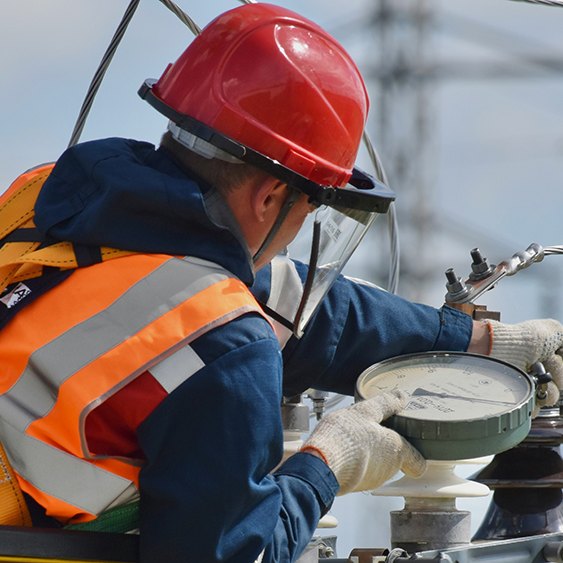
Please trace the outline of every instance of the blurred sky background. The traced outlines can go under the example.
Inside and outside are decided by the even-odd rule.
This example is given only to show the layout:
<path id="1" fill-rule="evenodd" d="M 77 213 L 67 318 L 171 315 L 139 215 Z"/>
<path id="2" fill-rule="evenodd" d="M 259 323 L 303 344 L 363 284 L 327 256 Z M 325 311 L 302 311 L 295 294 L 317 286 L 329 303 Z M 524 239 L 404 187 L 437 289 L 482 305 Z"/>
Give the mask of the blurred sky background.
<path id="1" fill-rule="evenodd" d="M 445 293 L 444 271 L 452 265 L 461 277 L 469 272 L 469 251 L 476 246 L 495 264 L 536 241 L 545 246 L 563 244 L 563 9 L 506 0 L 450 0 L 446 2 L 397 0 L 388 4 L 374 0 L 278 0 L 282 4 L 318 22 L 335 35 L 355 57 L 368 83 L 372 104 L 368 129 L 398 196 L 397 205 L 402 252 L 400 295 L 440 307 Z M 0 0 L 0 192 L 24 169 L 55 159 L 66 147 L 91 78 L 127 6 L 128 0 Z M 160 76 L 167 63 L 175 60 L 193 35 L 159 0 L 142 0 L 102 84 L 80 140 L 119 135 L 157 143 L 166 125 L 164 118 L 136 96 L 143 79 Z M 554 256 L 502 282 L 480 302 L 501 312 L 506 323 L 547 316 L 563 319 L 563 257 Z M 380 499 L 361 494 L 337 499 L 332 513 L 341 521 L 337 529 L 339 557 L 345 557 L 353 547 L 389 545 L 389 509 L 402 507 L 402 499 Z M 382 217 L 351 263 L 347 272 L 385 285 L 390 256 L 385 221 Z M 238 5 L 235 0 L 177 1 L 201 27 L 220 12 Z M 475 529 L 488 500 L 459 501 L 459 507 L 472 510 Z M 383 26 L 382 8 L 389 5 L 394 13 L 387 27 Z M 424 10 L 424 30 L 416 27 L 413 11 Z M 370 163 L 363 151 L 359 162 L 367 169 Z"/>

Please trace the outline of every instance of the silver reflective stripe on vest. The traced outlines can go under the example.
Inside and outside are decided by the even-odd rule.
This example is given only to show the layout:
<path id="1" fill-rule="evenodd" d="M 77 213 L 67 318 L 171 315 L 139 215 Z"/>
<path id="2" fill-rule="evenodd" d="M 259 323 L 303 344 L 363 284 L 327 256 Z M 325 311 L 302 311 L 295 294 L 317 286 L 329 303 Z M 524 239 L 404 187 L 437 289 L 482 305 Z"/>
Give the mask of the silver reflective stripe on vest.
<path id="1" fill-rule="evenodd" d="M 24 431 L 32 422 L 45 416 L 54 407 L 61 384 L 75 373 L 183 302 L 209 286 L 233 276 L 210 262 L 190 259 L 169 259 L 133 286 L 107 308 L 70 329 L 59 337 L 33 353 L 23 373 L 13 387 L 0 398 L 0 416 L 20 431 Z"/>
<path id="2" fill-rule="evenodd" d="M 161 384 L 165 391 L 169 394 L 180 385 L 198 371 L 206 365 L 204 363 L 191 346 L 184 346 L 169 357 L 149 369 L 152 376 Z"/>
<path id="3" fill-rule="evenodd" d="M 50 495 L 92 514 L 98 514 L 117 504 L 123 504 L 138 496 L 137 489 L 131 481 L 107 471 L 16 430 L 0 419 L 0 435 L 13 468 L 22 477 L 37 488 Z M 112 503 L 107 505 L 110 498 Z"/>
<path id="4" fill-rule="evenodd" d="M 301 280 L 293 262 L 286 256 L 278 255 L 271 262 L 271 283 L 269 297 L 266 305 L 286 319 L 293 321 L 302 297 L 303 289 Z M 281 348 L 283 348 L 293 333 L 286 327 L 282 325 L 273 319 L 271 319 Z"/>

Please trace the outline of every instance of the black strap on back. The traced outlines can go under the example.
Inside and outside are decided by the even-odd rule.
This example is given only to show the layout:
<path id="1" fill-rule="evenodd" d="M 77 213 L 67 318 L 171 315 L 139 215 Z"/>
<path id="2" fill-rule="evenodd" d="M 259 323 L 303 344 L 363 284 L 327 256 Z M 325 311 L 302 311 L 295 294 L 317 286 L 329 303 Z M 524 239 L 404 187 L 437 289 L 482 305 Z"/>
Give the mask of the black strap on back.
<path id="1" fill-rule="evenodd" d="M 77 263 L 78 267 L 85 267 L 102 262 L 101 248 L 90 245 L 88 245 L 73 243 L 73 248 Z"/>
<path id="2" fill-rule="evenodd" d="M 37 228 L 20 228 L 13 231 L 0 240 L 0 244 L 12 242 L 47 242 L 47 240 Z"/>

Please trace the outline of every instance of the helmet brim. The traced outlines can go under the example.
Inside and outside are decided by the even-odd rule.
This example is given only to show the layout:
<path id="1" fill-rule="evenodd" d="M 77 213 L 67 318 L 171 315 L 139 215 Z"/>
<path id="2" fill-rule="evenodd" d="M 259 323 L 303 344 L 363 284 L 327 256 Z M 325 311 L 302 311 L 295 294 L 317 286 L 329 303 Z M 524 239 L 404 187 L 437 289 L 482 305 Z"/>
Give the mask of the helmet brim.
<path id="1" fill-rule="evenodd" d="M 234 140 L 188 115 L 180 113 L 161 100 L 152 90 L 156 80 L 147 78 L 138 91 L 138 95 L 179 127 L 200 138 L 240 160 L 256 167 L 307 195 L 311 204 L 318 206 L 324 205 L 336 208 L 381 213 L 386 213 L 390 205 L 395 199 L 395 193 L 385 184 L 355 166 L 346 187 L 325 186 L 318 184 L 263 154 Z"/>

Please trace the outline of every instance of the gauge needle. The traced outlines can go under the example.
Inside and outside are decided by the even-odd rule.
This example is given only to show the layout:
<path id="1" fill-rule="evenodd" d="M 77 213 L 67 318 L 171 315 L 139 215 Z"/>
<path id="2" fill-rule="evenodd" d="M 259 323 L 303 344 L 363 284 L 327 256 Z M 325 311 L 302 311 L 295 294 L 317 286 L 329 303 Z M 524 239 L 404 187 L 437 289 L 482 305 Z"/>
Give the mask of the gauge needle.
<path id="1" fill-rule="evenodd" d="M 465 400 L 473 402 L 478 402 L 492 404 L 508 405 L 512 406 L 515 403 L 475 397 L 468 397 L 452 394 L 436 392 L 430 391 L 422 388 L 418 388 L 412 392 L 410 396 L 430 396 L 442 398 L 448 398 L 461 400 Z"/>

